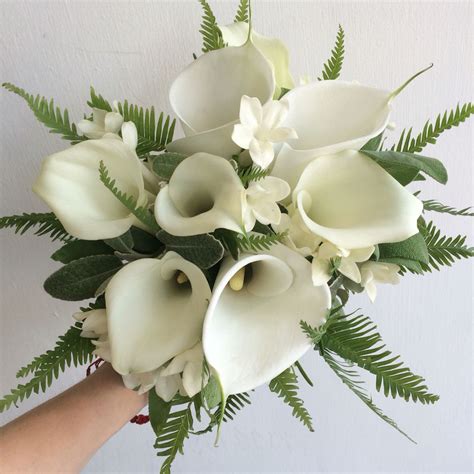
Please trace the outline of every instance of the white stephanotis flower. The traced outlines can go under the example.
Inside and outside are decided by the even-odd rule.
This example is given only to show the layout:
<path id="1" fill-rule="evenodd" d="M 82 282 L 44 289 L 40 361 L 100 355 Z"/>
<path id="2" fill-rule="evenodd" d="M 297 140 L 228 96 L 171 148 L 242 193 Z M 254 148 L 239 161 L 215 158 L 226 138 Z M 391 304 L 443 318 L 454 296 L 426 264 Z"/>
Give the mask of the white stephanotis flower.
<path id="1" fill-rule="evenodd" d="M 91 139 L 98 139 L 103 137 L 107 133 L 112 133 L 117 134 L 120 130 L 124 119 L 115 106 L 114 107 L 113 111 L 109 112 L 98 108 L 93 108 L 92 120 L 84 119 L 77 124 L 77 128 L 87 137 Z"/>
<path id="2" fill-rule="evenodd" d="M 96 347 L 93 352 L 93 354 L 108 362 L 111 360 L 110 346 L 108 336 L 107 318 L 105 309 L 95 309 L 88 311 L 75 313 L 73 316 L 75 320 L 82 322 L 81 337 L 94 339 L 91 341 Z"/>
<path id="3" fill-rule="evenodd" d="M 290 192 L 289 185 L 284 181 L 278 178 L 267 176 L 260 180 L 252 182 L 245 191 L 244 218 L 245 231 L 250 231 L 254 228 L 256 221 L 266 225 L 279 225 L 282 214 L 280 208 L 277 203 L 284 199 Z"/>
<path id="4" fill-rule="evenodd" d="M 112 365 L 117 372 L 123 375 L 153 371 L 160 367 L 171 359 L 194 346 L 201 338 L 202 324 L 211 294 L 208 282 L 200 269 L 174 252 L 169 252 L 161 259 L 144 258 L 128 264 L 113 276 L 107 286 L 105 293 L 110 348 Z M 180 284 L 176 279 L 180 271 L 187 276 L 187 282 Z"/>
<path id="5" fill-rule="evenodd" d="M 361 285 L 365 289 L 370 300 L 374 303 L 377 293 L 376 283 L 386 283 L 394 285 L 399 283 L 400 279 L 399 275 L 400 267 L 396 264 L 381 262 L 370 261 L 365 263 L 360 267 L 361 279 Z"/>
<path id="6" fill-rule="evenodd" d="M 241 99 L 240 108 L 240 123 L 235 125 L 233 130 L 232 139 L 237 145 L 244 149 L 248 149 L 253 162 L 258 166 L 265 169 L 270 165 L 275 156 L 273 144 L 278 143 L 297 138 L 295 130 L 291 128 L 281 126 L 288 113 L 288 104 L 284 99 L 280 101 L 274 100 L 268 102 L 264 105 L 255 97 L 250 97 L 244 94 Z"/>
<path id="7" fill-rule="evenodd" d="M 402 241 L 418 233 L 417 221 L 423 209 L 422 203 L 374 161 L 357 151 L 349 150 L 337 154 L 318 157 L 306 166 L 293 192 L 293 202 L 306 226 L 310 231 L 337 246 L 348 250 L 365 248 L 379 243 L 396 242 Z"/>
<path id="8" fill-rule="evenodd" d="M 329 242 L 323 242 L 313 255 L 312 266 L 312 279 L 315 286 L 327 283 L 330 279 L 332 275 L 331 270 L 331 259 L 339 259 L 337 267 L 338 272 L 357 283 L 361 283 L 361 274 L 357 264 L 368 260 L 375 250 L 375 246 L 370 246 L 366 248 L 349 250 L 338 247 Z"/>
<path id="9" fill-rule="evenodd" d="M 117 134 L 106 134 L 102 138 L 84 141 L 67 149 L 49 156 L 44 160 L 39 174 L 33 186 L 33 191 L 46 202 L 61 222 L 68 233 L 80 239 L 95 240 L 117 237 L 125 232 L 133 225 L 143 227 L 135 217 L 102 183 L 99 176 L 99 165 L 103 162 L 112 178 L 116 180 L 116 186 L 123 192 L 135 198 L 138 206 L 148 204 L 149 196 L 145 188 L 143 176 L 143 166 L 136 154 L 133 146 L 136 135 L 135 125 L 129 122 L 121 126 L 125 142 Z"/>
<path id="10" fill-rule="evenodd" d="M 203 331 L 203 349 L 207 361 L 214 371 L 223 391 L 224 398 L 229 395 L 253 389 L 275 377 L 304 355 L 312 346 L 311 342 L 301 330 L 300 321 L 305 321 L 313 327 L 318 327 L 324 322 L 331 303 L 330 291 L 326 284 L 315 288 L 311 282 L 311 265 L 305 258 L 283 245 L 279 244 L 272 247 L 267 253 L 258 255 L 243 255 L 237 262 L 230 257 L 224 260 L 219 271 L 205 320 Z M 242 273 L 243 268 L 245 273 L 243 285 L 233 285 L 234 278 Z"/>
<path id="11" fill-rule="evenodd" d="M 176 236 L 188 236 L 212 232 L 220 227 L 241 233 L 243 229 L 243 196 L 245 189 L 233 167 L 228 161 L 220 157 L 204 153 L 197 153 L 185 159 L 177 166 L 167 185 L 158 194 L 155 204 L 155 217 L 158 223 L 165 231 Z"/>

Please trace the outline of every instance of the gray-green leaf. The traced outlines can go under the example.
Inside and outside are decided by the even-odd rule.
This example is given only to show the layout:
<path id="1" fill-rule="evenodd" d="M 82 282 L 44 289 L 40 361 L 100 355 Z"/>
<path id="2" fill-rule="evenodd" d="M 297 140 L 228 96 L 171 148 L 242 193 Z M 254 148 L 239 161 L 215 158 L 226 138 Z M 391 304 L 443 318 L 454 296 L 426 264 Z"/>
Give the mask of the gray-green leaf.
<path id="1" fill-rule="evenodd" d="M 113 249 L 101 241 L 76 240 L 67 243 L 51 255 L 51 258 L 64 264 L 67 264 L 73 261 L 87 256 L 96 255 L 102 255 L 113 254 Z"/>
<path id="2" fill-rule="evenodd" d="M 177 166 L 187 157 L 187 155 L 176 153 L 167 152 L 157 155 L 153 157 L 152 165 L 154 173 L 165 180 L 169 180 Z"/>
<path id="3" fill-rule="evenodd" d="M 401 242 L 395 243 L 379 244 L 379 253 L 380 251 L 379 261 L 384 262 L 397 264 L 417 273 L 422 273 L 422 263 L 427 264 L 429 261 L 429 256 L 426 243 L 422 235 L 419 233 Z"/>

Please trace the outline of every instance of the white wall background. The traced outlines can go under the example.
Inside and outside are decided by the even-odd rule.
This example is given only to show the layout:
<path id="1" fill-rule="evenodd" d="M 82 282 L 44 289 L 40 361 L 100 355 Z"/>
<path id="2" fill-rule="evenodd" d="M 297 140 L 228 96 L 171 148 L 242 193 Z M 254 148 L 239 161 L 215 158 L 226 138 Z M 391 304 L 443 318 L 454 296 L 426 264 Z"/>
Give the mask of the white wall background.
<path id="1" fill-rule="evenodd" d="M 311 434 L 290 416 L 289 409 L 264 387 L 252 394 L 253 404 L 224 428 L 220 449 L 212 448 L 213 435 L 190 439 L 186 446 L 186 456 L 175 461 L 175 472 L 469 472 L 472 466 L 472 266 L 463 261 L 454 268 L 418 278 L 407 276 L 398 287 L 383 287 L 373 307 L 363 297 L 353 301 L 376 320 L 387 345 L 400 354 L 413 370 L 425 376 L 431 389 L 442 396 L 437 405 L 429 407 L 375 397 L 380 406 L 420 443 L 412 445 L 363 406 L 312 353 L 303 361 L 317 384 L 314 389 L 302 385 L 302 393 L 315 419 L 316 432 Z M 167 95 L 171 81 L 201 48 L 199 35 L 200 9 L 196 1 L 112 2 L 99 1 L 25 2 L 0 2 L 1 81 L 10 81 L 32 92 L 52 96 L 77 119 L 82 118 L 90 84 L 111 99 L 123 99 L 169 111 Z M 346 55 L 342 78 L 393 89 L 413 73 L 433 61 L 436 67 L 410 86 L 396 101 L 394 119 L 399 126 L 393 137 L 406 125 L 422 126 L 425 120 L 472 97 L 472 2 L 328 2 L 254 1 L 255 28 L 262 33 L 281 37 L 289 47 L 294 75 L 318 74 L 332 47 L 339 22 L 346 30 Z M 0 392 L 5 393 L 16 383 L 15 370 L 49 347 L 71 323 L 71 314 L 78 305 L 55 301 L 42 291 L 42 281 L 58 266 L 47 258 L 57 246 L 46 239 L 0 232 L 1 257 L 1 366 Z M 30 189 L 43 157 L 67 145 L 40 126 L 20 98 L 1 90 L 0 215 L 45 209 Z M 427 147 L 425 154 L 442 158 L 451 174 L 447 188 L 431 182 L 421 186 L 424 198 L 437 198 L 456 207 L 472 203 L 472 124 L 446 133 L 435 148 Z M 157 472 L 159 464 L 152 448 L 153 437 L 148 426 L 129 425 L 105 445 L 86 468 L 86 472 Z M 71 370 L 45 395 L 36 396 L 0 417 L 4 423 L 84 377 L 84 370 Z M 450 234 L 471 233 L 470 221 L 435 215 L 438 224 Z M 216 14 L 223 23 L 232 21 L 236 2 L 214 1 Z"/>

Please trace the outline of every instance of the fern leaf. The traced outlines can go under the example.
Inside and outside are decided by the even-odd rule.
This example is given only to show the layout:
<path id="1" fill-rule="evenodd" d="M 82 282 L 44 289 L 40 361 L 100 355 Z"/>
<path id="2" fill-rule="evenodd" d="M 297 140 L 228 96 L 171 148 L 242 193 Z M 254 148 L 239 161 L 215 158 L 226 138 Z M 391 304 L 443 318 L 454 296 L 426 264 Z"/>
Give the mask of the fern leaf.
<path id="1" fill-rule="evenodd" d="M 0 229 L 9 228 L 14 228 L 14 232 L 22 235 L 34 227 L 35 231 L 34 234 L 39 236 L 49 234 L 53 241 L 57 240 L 64 241 L 69 241 L 75 238 L 68 234 L 61 223 L 53 213 L 24 213 L 21 215 L 16 215 L 0 217 Z"/>
<path id="2" fill-rule="evenodd" d="M 342 361 L 338 361 L 335 354 L 327 349 L 321 349 L 321 354 L 324 360 L 343 383 L 369 408 L 384 421 L 398 431 L 404 436 L 414 443 L 416 442 L 411 437 L 398 427 L 395 421 L 383 413 L 381 409 L 376 406 L 363 386 L 364 382 L 361 380 L 359 375 L 356 371 L 352 369 L 352 365 Z"/>
<path id="3" fill-rule="evenodd" d="M 391 149 L 399 152 L 418 153 L 422 151 L 427 144 L 435 144 L 438 137 L 445 131 L 458 126 L 474 113 L 474 104 L 468 102 L 461 106 L 457 105 L 455 109 L 445 111 L 444 114 L 439 114 L 434 122 L 428 120 L 425 124 L 422 131 L 414 139 L 412 136 L 412 127 L 407 132 L 404 128 L 396 145 L 393 145 Z"/>
<path id="4" fill-rule="evenodd" d="M 254 181 L 258 181 L 268 176 L 270 172 L 268 169 L 263 169 L 257 166 L 250 166 L 239 170 L 238 174 L 244 186 L 247 186 L 250 182 Z"/>
<path id="5" fill-rule="evenodd" d="M 39 122 L 43 123 L 46 127 L 50 129 L 50 133 L 60 134 L 62 138 L 69 141 L 74 144 L 86 139 L 86 137 L 79 134 L 76 125 L 70 122 L 67 108 L 62 112 L 60 108 L 55 106 L 53 99 L 49 100 L 39 95 L 35 96 L 26 92 L 25 90 L 10 83 L 3 83 L 2 86 L 11 92 L 16 94 L 24 99 L 32 111 Z"/>
<path id="6" fill-rule="evenodd" d="M 337 354 L 342 358 L 370 372 L 376 376 L 376 387 L 377 391 L 383 390 L 384 396 L 402 397 L 407 401 L 419 401 L 423 404 L 434 403 L 440 398 L 436 395 L 429 393 L 422 377 L 414 374 L 399 360 L 399 356 L 394 356 L 383 344 L 380 334 L 376 331 L 377 327 L 367 316 L 361 315 L 351 316 L 341 315 L 328 327 L 321 340 L 319 345 Z"/>
<path id="7" fill-rule="evenodd" d="M 338 78 L 342 69 L 342 65 L 343 63 L 345 50 L 344 49 L 344 31 L 341 25 L 339 25 L 335 46 L 331 52 L 331 56 L 328 60 L 324 65 L 322 73 L 322 78 L 317 78 L 320 80 L 334 80 Z"/>
<path id="8" fill-rule="evenodd" d="M 431 211 L 441 213 L 445 213 L 456 216 L 463 216 L 474 217 L 474 212 L 471 212 L 472 207 L 467 207 L 459 210 L 454 208 L 450 206 L 445 205 L 435 200 L 427 200 L 423 201 L 424 211 Z"/>
<path id="9" fill-rule="evenodd" d="M 107 111 L 107 112 L 111 112 L 112 108 L 109 102 L 105 99 L 104 99 L 102 95 L 96 93 L 93 87 L 91 85 L 90 90 L 90 99 L 87 103 L 91 108 L 95 108 Z"/>
<path id="10" fill-rule="evenodd" d="M 430 272 L 434 269 L 439 271 L 441 266 L 451 266 L 457 260 L 474 256 L 474 248 L 465 246 L 466 236 L 459 235 L 455 237 L 442 236 L 440 231 L 432 222 L 420 226 L 420 232 L 423 236 L 427 246 L 429 257 L 429 264 L 421 264 L 424 271 Z"/>
<path id="11" fill-rule="evenodd" d="M 155 233 L 160 230 L 152 213 L 145 206 L 139 206 L 136 200 L 133 196 L 129 196 L 118 189 L 115 185 L 115 179 L 110 178 L 109 173 L 102 160 L 100 163 L 99 170 L 100 179 L 102 182 L 123 205 L 139 220 L 148 227 L 151 231 Z"/>
<path id="12" fill-rule="evenodd" d="M 249 396 L 247 392 L 237 394 L 229 395 L 226 401 L 224 412 L 223 421 L 227 422 L 234 419 L 235 415 L 243 408 L 247 405 L 251 403 Z M 213 415 L 213 420 L 219 420 L 220 418 L 222 408 L 220 404 Z"/>
<path id="13" fill-rule="evenodd" d="M 248 24 L 249 18 L 249 0 L 240 0 L 238 8 L 236 15 L 234 19 L 234 22 L 247 22 Z"/>
<path id="14" fill-rule="evenodd" d="M 301 421 L 310 431 L 314 431 L 312 423 L 312 419 L 308 411 L 303 405 L 303 401 L 297 396 L 298 382 L 297 376 L 291 368 L 288 368 L 272 380 L 269 384 L 270 390 L 278 395 L 287 404 L 291 407 L 293 416 Z"/>
<path id="15" fill-rule="evenodd" d="M 150 152 L 155 151 L 155 152 L 164 150 L 169 142 L 172 141 L 176 122 L 175 118 L 171 121 L 171 117 L 161 112 L 156 121 L 154 106 L 149 109 L 145 109 L 134 104 L 130 104 L 125 100 L 123 104 L 118 102 L 117 107 L 118 111 L 123 117 L 125 122 L 130 121 L 134 123 L 137 129 L 138 135 L 138 143 L 136 151 L 140 157 Z"/>
<path id="16" fill-rule="evenodd" d="M 203 38 L 203 43 L 202 52 L 205 53 L 213 50 L 222 49 L 225 45 L 223 41 L 222 35 L 217 23 L 217 21 L 208 2 L 205 0 L 199 0 L 203 10 L 203 14 L 200 32 Z"/>
<path id="17" fill-rule="evenodd" d="M 184 442 L 188 437 L 193 425 L 192 413 L 191 408 L 193 403 L 188 403 L 186 407 L 170 413 L 166 421 L 157 434 L 157 438 L 154 446 L 157 450 L 157 455 L 166 458 L 163 463 L 160 472 L 162 474 L 166 474 L 170 473 L 171 465 L 178 453 L 183 454 Z"/>
<path id="18" fill-rule="evenodd" d="M 92 352 L 95 348 L 90 339 L 84 338 L 80 335 L 81 331 L 80 326 L 77 325 L 70 328 L 65 335 L 61 336 L 53 349 L 37 357 L 30 363 L 18 371 L 17 377 L 24 377 L 33 373 L 33 377 L 27 383 L 19 385 L 2 399 L 0 399 L 0 413 L 7 409 L 12 405 L 22 401 L 30 396 L 33 392 L 37 394 L 41 391 L 45 392 L 48 387 L 52 385 L 53 380 L 58 378 L 60 372 L 65 371 L 66 367 L 81 365 L 90 362 L 93 358 Z"/>
<path id="19" fill-rule="evenodd" d="M 286 236 L 286 231 L 281 233 L 263 234 L 253 234 L 247 235 L 237 234 L 236 238 L 240 251 L 258 251 L 269 250 L 271 246 L 277 243 L 282 241 Z"/>

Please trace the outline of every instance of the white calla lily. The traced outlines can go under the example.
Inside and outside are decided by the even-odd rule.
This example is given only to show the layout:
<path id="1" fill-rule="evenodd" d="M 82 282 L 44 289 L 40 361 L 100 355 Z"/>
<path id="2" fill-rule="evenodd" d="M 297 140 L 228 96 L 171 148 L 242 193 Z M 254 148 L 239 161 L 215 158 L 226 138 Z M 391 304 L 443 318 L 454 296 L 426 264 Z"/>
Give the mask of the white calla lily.
<path id="1" fill-rule="evenodd" d="M 46 202 L 61 222 L 68 233 L 80 239 L 95 240 L 117 237 L 125 232 L 133 225 L 140 225 L 137 220 L 104 185 L 100 180 L 99 167 L 101 160 L 116 181 L 117 187 L 123 192 L 135 198 L 139 206 L 147 203 L 148 198 L 142 174 L 142 165 L 135 152 L 116 135 L 109 134 L 100 139 L 84 141 L 65 150 L 54 154 L 46 158 L 41 167 L 40 173 L 33 186 L 33 191 Z"/>
<path id="2" fill-rule="evenodd" d="M 170 90 L 170 102 L 183 127 L 185 137 L 178 139 L 167 145 L 167 150 L 188 154 L 199 152 L 205 152 L 229 158 L 241 149 L 231 139 L 234 124 L 238 121 L 241 96 L 246 95 L 257 97 L 263 104 L 271 99 L 274 91 L 275 79 L 271 65 L 251 42 L 247 41 L 242 47 L 228 47 L 206 53 L 191 63 L 174 81 Z"/>
<path id="3" fill-rule="evenodd" d="M 422 203 L 375 162 L 360 152 L 349 150 L 338 154 L 319 157 L 310 163 L 304 170 L 293 193 L 293 201 L 309 230 L 337 246 L 348 250 L 365 248 L 379 243 L 396 242 L 407 239 L 418 232 L 417 221 L 422 211 Z"/>
<path id="4" fill-rule="evenodd" d="M 268 254 L 256 255 L 244 255 L 237 262 L 229 258 L 224 261 L 219 272 L 206 316 L 203 331 L 203 346 L 206 359 L 215 372 L 220 382 L 224 396 L 249 390 L 269 381 L 299 359 L 311 346 L 311 342 L 301 329 L 300 320 L 307 321 L 310 325 L 318 327 L 324 322 L 331 300 L 328 285 L 314 287 L 311 282 L 311 265 L 305 258 L 281 244 L 272 247 Z M 233 290 L 229 284 L 242 268 L 251 266 L 251 276 L 245 280 L 243 287 L 238 291 Z"/>
<path id="5" fill-rule="evenodd" d="M 90 120 L 84 119 L 77 123 L 77 127 L 85 136 L 91 139 L 98 139 L 103 137 L 107 133 L 112 133 L 117 134 L 121 128 L 124 119 L 120 113 L 115 108 L 111 113 L 101 109 L 93 108 L 92 121 Z"/>
<path id="6" fill-rule="evenodd" d="M 223 158 L 205 153 L 197 153 L 182 161 L 176 168 L 168 184 L 159 192 L 155 204 L 155 217 L 159 225 L 168 233 L 178 236 L 189 236 L 211 232 L 220 227 L 242 233 L 243 223 L 243 197 L 245 190 L 237 174 L 231 164 Z"/>
<path id="7" fill-rule="evenodd" d="M 173 252 L 168 252 L 161 260 L 146 258 L 130 263 L 113 276 L 107 287 L 105 294 L 107 309 L 108 326 L 113 368 L 122 375 L 152 371 L 158 368 L 172 358 L 195 345 L 200 338 L 203 320 L 210 296 L 210 290 L 206 278 L 199 268 Z M 181 285 L 176 282 L 177 272 L 185 273 L 189 282 Z"/>
<path id="8" fill-rule="evenodd" d="M 276 38 L 267 37 L 258 33 L 253 28 L 251 34 L 252 41 L 255 46 L 265 57 L 272 65 L 275 73 L 276 89 L 275 97 L 278 97 L 281 88 L 292 89 L 294 85 L 294 82 L 289 69 L 289 56 L 288 49 L 282 41 Z M 219 27 L 222 33 L 223 41 L 229 46 L 241 46 L 246 42 L 249 34 L 249 24 L 245 22 L 235 22 L 231 24 Z"/>
<path id="9" fill-rule="evenodd" d="M 361 277 L 361 286 L 363 286 L 372 302 L 374 302 L 377 294 L 376 284 L 378 283 L 395 285 L 399 283 L 400 279 L 399 273 L 400 267 L 396 264 L 381 262 L 370 261 L 363 264 L 360 269 Z"/>

